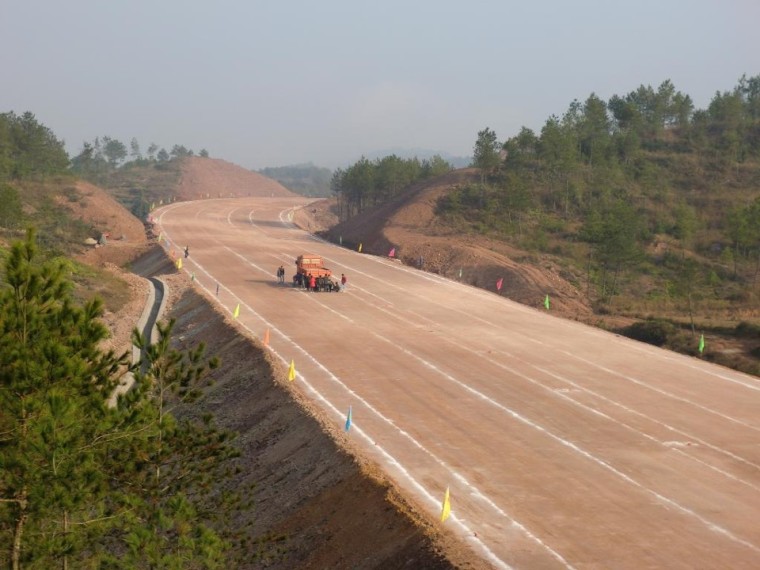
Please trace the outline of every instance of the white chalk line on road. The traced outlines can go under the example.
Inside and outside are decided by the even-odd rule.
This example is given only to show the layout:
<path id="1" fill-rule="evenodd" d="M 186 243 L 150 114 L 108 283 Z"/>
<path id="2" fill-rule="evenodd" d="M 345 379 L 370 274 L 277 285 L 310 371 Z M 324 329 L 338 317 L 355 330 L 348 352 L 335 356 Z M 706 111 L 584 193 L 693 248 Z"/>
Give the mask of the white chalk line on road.
<path id="1" fill-rule="evenodd" d="M 691 368 L 711 377 L 730 382 L 755 391 L 760 391 L 760 381 L 749 376 L 737 373 L 742 379 L 729 376 L 717 370 L 712 370 L 708 367 L 700 367 L 690 362 L 691 359 L 682 355 L 671 354 L 663 350 L 652 351 L 653 347 L 647 345 L 641 346 L 629 339 L 620 338 L 605 331 L 601 331 L 588 326 L 580 327 L 579 323 L 557 318 L 556 326 L 566 328 L 576 334 L 581 330 L 587 335 L 601 337 L 640 351 L 644 351 L 670 361 L 684 363 Z M 541 313 L 534 308 L 522 305 L 478 288 L 469 286 L 458 281 L 387 261 L 382 258 L 365 254 L 362 258 L 372 260 L 396 271 L 400 271 L 420 279 L 457 288 L 466 288 L 470 293 L 478 295 L 492 303 L 509 301 L 510 309 L 529 314 Z M 369 277 L 372 277 L 355 267 L 350 266 L 335 259 L 326 258 L 352 272 Z M 447 307 L 448 309 L 479 320 L 492 326 L 499 326 L 492 321 L 474 316 L 470 313 L 459 310 L 454 307 Z M 390 287 L 403 291 L 406 295 L 407 290 L 391 282 L 384 282 L 384 286 Z M 339 247 L 329 242 L 319 239 L 323 244 Z M 346 252 L 345 247 L 340 249 Z"/>
<path id="2" fill-rule="evenodd" d="M 558 374 L 526 361 L 515 355 L 502 351 L 496 351 L 514 360 L 519 360 L 524 364 L 600 399 L 616 406 L 628 412 L 660 425 L 673 432 L 699 443 L 704 446 L 754 468 L 760 469 L 760 465 L 721 447 L 710 443 L 700 437 L 677 428 L 614 400 Z M 666 442 L 659 440 L 648 434 L 610 417 L 609 419 L 639 433 L 644 437 L 652 439 L 673 450 L 678 452 L 707 467 L 756 490 L 760 488 L 717 467 L 699 459 L 681 450 L 666 446 Z M 467 346 L 467 342 L 461 339 L 456 341 L 445 335 L 439 335 L 439 340 L 467 351 L 477 356 L 481 355 L 483 351 L 479 349 Z M 422 329 L 418 321 L 414 321 L 389 310 L 385 306 L 374 305 L 374 308 L 410 326 Z M 495 361 L 490 363 L 523 377 L 511 368 Z M 551 392 L 555 391 L 534 379 L 526 377 L 524 378 Z M 359 287 L 353 288 L 386 302 L 382 298 Z M 587 406 L 561 393 L 562 397 L 574 402 L 581 406 Z M 420 320 L 431 321 L 422 315 L 408 311 L 413 314 Z"/>
<path id="3" fill-rule="evenodd" d="M 507 413 L 515 419 L 540 431 L 554 440 L 584 456 L 631 484 L 651 494 L 661 501 L 698 520 L 709 529 L 719 533 L 738 543 L 755 551 L 760 552 L 759 548 L 752 543 L 735 535 L 719 525 L 710 521 L 691 509 L 650 488 L 624 473 L 606 461 L 581 448 L 576 444 L 562 437 L 551 432 L 539 424 L 496 401 L 453 376 L 443 371 L 433 364 L 374 331 L 370 330 L 370 334 L 392 346 L 397 350 L 407 355 L 433 370 L 443 377 L 453 382 L 479 398 L 486 401 Z M 326 309 L 356 325 L 352 319 L 323 303 L 312 298 L 316 302 Z M 234 251 L 229 250 L 250 265 L 260 270 L 254 263 Z"/>
<path id="4" fill-rule="evenodd" d="M 466 288 L 470 293 L 477 294 L 490 302 L 510 300 L 500 296 L 494 298 L 494 294 L 479 288 L 470 286 L 458 281 L 447 278 L 441 275 L 426 272 L 388 261 L 381 257 L 364 254 L 361 259 L 368 259 L 397 271 L 400 271 L 417 278 L 457 288 Z M 709 376 L 730 382 L 755 391 L 760 391 L 760 381 L 748 375 L 741 374 L 741 379 L 726 375 L 717 365 L 715 370 L 711 370 L 702 366 L 698 366 L 691 362 L 689 357 L 677 354 L 671 354 L 663 350 L 657 350 L 654 354 L 663 359 L 680 363 Z M 592 327 L 586 326 L 581 329 L 588 335 L 600 337 L 619 343 L 636 350 L 653 354 L 652 347 L 648 345 L 640 346 L 629 339 L 623 339 Z M 295 207 L 290 207 L 280 212 L 278 216 L 282 223 L 296 229 L 301 229 L 292 222 L 292 217 Z M 534 308 L 510 301 L 510 308 L 525 313 L 534 314 L 538 311 Z M 352 251 L 304 231 L 305 235 L 325 245 L 338 248 L 342 251 Z M 558 318 L 556 325 L 578 333 L 578 323 L 570 322 Z M 325 258 L 355 273 L 370 277 L 367 273 L 329 257 Z M 384 285 L 393 287 L 402 291 L 408 291 L 392 283 L 385 283 Z M 492 326 L 497 326 L 497 324 L 485 319 L 478 319 Z M 457 310 L 461 314 L 468 316 L 473 316 L 469 313 Z M 716 366 L 711 363 L 701 362 L 701 364 Z M 284 215 L 286 211 L 289 214 L 286 219 Z"/>
<path id="5" fill-rule="evenodd" d="M 726 415 L 707 407 L 650 385 L 642 381 L 627 375 L 622 375 L 607 368 L 599 365 L 593 362 L 575 355 L 567 351 L 562 352 L 570 358 L 579 359 L 585 363 L 609 373 L 611 373 L 649 389 L 691 405 L 710 413 L 715 414 L 723 418 L 741 425 L 750 429 L 757 429 L 752 425 L 735 418 Z M 708 443 L 700 438 L 684 432 L 669 425 L 649 417 L 640 412 L 634 412 L 660 424 L 675 432 L 684 434 L 693 439 L 716 451 L 723 453 L 739 461 L 752 466 L 756 468 L 760 468 L 758 465 L 725 449 Z M 452 310 L 480 321 L 491 326 L 497 326 L 496 324 L 486 319 L 482 319 L 452 307 L 447 308 L 447 310 Z M 711 469 L 715 469 L 732 479 L 738 480 L 753 487 L 753 485 L 734 476 L 712 465 Z M 395 313 L 376 306 L 375 308 L 400 319 L 405 322 L 415 324 L 407 319 L 402 319 Z M 391 305 L 387 300 L 365 289 L 366 293 L 380 300 L 386 305 Z M 523 335 L 524 338 L 537 343 L 545 347 L 549 345 L 541 341 L 533 338 L 529 335 Z M 633 412 L 634 410 L 618 404 L 627 410 Z M 363 290 L 359 287 L 355 285 L 353 287 L 358 290 Z M 705 463 L 695 457 L 694 460 L 703 463 Z M 599 397 L 604 397 L 594 392 L 592 392 Z M 418 315 L 419 318 L 426 318 L 421 315 Z M 445 337 L 443 341 L 449 341 Z M 580 385 L 573 384 L 577 387 Z"/>
<path id="6" fill-rule="evenodd" d="M 662 426 L 671 431 L 687 438 L 715 451 L 759 470 L 760 466 L 721 447 L 710 443 L 701 438 L 654 418 L 594 391 L 563 376 L 526 361 L 515 355 L 504 351 L 495 351 L 513 360 L 520 360 L 523 364 L 572 386 L 577 389 L 609 403 L 635 415 Z M 733 480 L 759 491 L 758 487 L 751 483 L 702 460 L 682 450 L 668 446 L 666 442 L 586 405 L 564 394 L 557 392 L 536 379 L 522 374 L 512 368 L 492 359 L 490 363 L 530 382 L 546 390 L 553 396 L 557 396 L 572 402 L 577 405 L 639 434 L 644 438 L 649 439 Z M 471 347 L 466 341 L 460 339 L 456 341 L 445 335 L 439 335 L 439 340 L 478 356 L 482 355 L 483 350 Z M 424 329 L 420 324 L 382 306 L 374 305 L 373 308 L 410 326 Z M 382 298 L 370 292 L 365 292 L 369 295 L 382 300 Z M 413 313 L 421 320 L 428 320 L 424 316 Z M 359 286 L 354 288 L 363 291 Z"/>
<path id="7" fill-rule="evenodd" d="M 644 381 L 629 375 L 622 375 L 592 361 L 583 358 L 567 351 L 562 351 L 569 357 L 578 360 L 623 379 L 627 380 L 647 389 L 652 390 L 659 394 L 698 408 L 732 422 L 737 423 L 753 430 L 760 431 L 760 429 L 748 423 L 692 401 L 690 399 L 678 396 L 660 388 L 655 387 Z M 460 283 L 432 274 L 425 273 L 392 263 L 385 263 L 382 259 L 369 256 L 363 258 L 371 259 L 395 270 L 402 270 L 406 273 L 420 278 L 438 283 L 445 283 L 460 287 L 467 287 Z M 453 311 L 493 327 L 498 326 L 494 322 L 460 310 L 455 307 L 447 307 L 448 311 Z M 279 212 L 279 219 L 283 224 L 295 227 L 292 223 L 284 219 L 285 212 L 292 214 L 293 208 L 288 208 Z M 473 292 L 492 302 L 494 296 L 479 289 L 468 287 Z M 330 260 L 358 274 L 371 277 L 364 272 L 341 263 L 336 260 Z M 523 334 L 522 337 L 544 346 L 548 346 L 543 341 L 534 338 L 527 334 Z M 400 290 L 408 294 L 407 290 L 393 283 L 385 283 L 386 286 Z M 517 305 L 519 310 L 530 312 L 531 308 Z M 227 214 L 228 223 L 231 223 L 231 214 L 238 209 L 236 208 Z M 557 319 L 559 326 L 568 326 L 562 319 Z M 744 383 L 736 381 L 742 386 L 754 388 Z M 320 242 L 338 247 L 318 238 Z M 173 204 L 174 208 L 180 204 Z M 376 298 L 383 298 L 373 294 Z M 719 376 L 725 380 L 724 375 Z M 636 343 L 631 343 L 634 348 Z M 304 235 L 312 235 L 305 232 Z"/>

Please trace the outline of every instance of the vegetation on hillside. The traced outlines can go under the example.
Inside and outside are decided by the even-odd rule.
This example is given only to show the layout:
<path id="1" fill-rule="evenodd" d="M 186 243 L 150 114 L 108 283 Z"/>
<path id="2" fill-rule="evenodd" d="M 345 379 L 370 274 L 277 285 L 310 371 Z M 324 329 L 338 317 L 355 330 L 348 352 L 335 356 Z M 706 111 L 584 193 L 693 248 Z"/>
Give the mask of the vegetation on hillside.
<path id="1" fill-rule="evenodd" d="M 7 241 L 21 237 L 26 226 L 33 225 L 39 229 L 40 243 L 51 253 L 57 255 L 69 253 L 89 235 L 90 228 L 57 206 L 55 200 L 61 198 L 76 202 L 79 198 L 74 187 L 74 181 L 68 171 L 69 161 L 62 141 L 58 140 L 50 129 L 39 123 L 30 111 L 20 115 L 10 112 L 0 115 L 0 237 Z"/>
<path id="2" fill-rule="evenodd" d="M 605 102 L 592 93 L 584 103 L 573 101 L 562 117 L 551 116 L 538 135 L 526 127 L 502 144 L 488 127 L 479 133 L 474 148 L 474 165 L 482 170 L 481 182 L 460 187 L 440 200 L 438 212 L 454 228 L 507 240 L 529 251 L 551 253 L 586 274 L 582 285 L 597 300 L 596 309 L 640 316 L 651 313 L 670 314 L 686 323 L 696 333 L 696 315 L 728 315 L 758 307 L 760 278 L 760 77 L 742 77 L 733 90 L 716 93 L 707 110 L 695 110 L 689 96 L 677 91 L 669 80 L 654 89 L 648 85 Z"/>
<path id="3" fill-rule="evenodd" d="M 311 163 L 302 164 L 279 167 L 269 167 L 261 169 L 257 172 L 267 177 L 276 180 L 291 191 L 307 196 L 324 197 L 329 195 L 330 191 L 330 184 L 333 174 L 329 169 L 317 167 Z"/>
<path id="4" fill-rule="evenodd" d="M 0 114 L 0 181 L 26 179 L 34 177 L 42 177 L 65 172 L 68 167 L 68 156 L 64 148 L 63 142 L 57 139 L 50 129 L 39 123 L 31 112 L 26 112 L 19 116 L 12 112 Z"/>
<path id="5" fill-rule="evenodd" d="M 9 112 L 0 116 L 0 242 L 13 242 L 10 249 L 0 247 L 0 258 L 5 269 L 0 277 L 0 566 L 11 568 L 91 567 L 110 568 L 224 568 L 235 564 L 245 532 L 232 524 L 232 516 L 250 506 L 242 497 L 246 489 L 230 490 L 223 484 L 235 468 L 234 433 L 215 429 L 211 416 L 195 419 L 175 417 L 174 409 L 197 400 L 217 359 L 206 357 L 202 344 L 181 353 L 171 348 L 172 323 L 159 325 L 159 340 L 151 346 L 135 332 L 134 343 L 144 349 L 142 361 L 130 366 L 126 357 L 99 348 L 109 332 L 101 322 L 103 302 L 91 292 L 100 291 L 114 311 L 127 294 L 127 284 L 95 268 L 89 268 L 66 258 L 89 234 L 90 228 L 70 216 L 58 200 L 80 201 L 63 144 L 29 112 L 19 117 Z M 106 137 L 99 151 L 80 155 L 74 167 L 94 176 L 115 176 L 123 166 L 120 146 Z M 135 387 L 110 408 L 106 400 L 128 367 L 134 372 Z M 173 159 L 137 156 L 131 165 L 165 171 Z M 16 241 L 28 226 L 40 231 L 26 230 L 26 240 Z M 190 153 L 178 147 L 174 159 Z"/>
<path id="6" fill-rule="evenodd" d="M 527 249 L 553 252 L 584 262 L 603 303 L 622 291 L 622 274 L 635 272 L 660 273 L 672 280 L 690 274 L 687 282 L 698 288 L 719 289 L 722 282 L 729 280 L 747 287 L 746 294 L 757 285 L 760 251 L 760 76 L 742 80 L 732 91 L 716 94 L 707 110 L 694 110 L 689 96 L 675 90 L 670 80 L 661 84 L 657 90 L 643 86 L 624 96 L 614 96 L 606 103 L 593 94 L 582 104 L 575 100 L 562 118 L 550 117 L 539 135 L 526 128 L 500 145 L 489 128 L 479 133 L 475 148 L 475 165 L 483 171 L 482 183 L 460 188 L 441 199 L 438 212 L 456 226 L 513 240 Z M 661 242 L 668 249 L 660 255 L 648 255 L 648 248 Z"/>
<path id="7" fill-rule="evenodd" d="M 368 208 L 388 201 L 398 196 L 416 182 L 440 175 L 452 170 L 452 166 L 438 155 L 421 161 L 417 158 L 403 159 L 395 155 L 391 155 L 371 162 L 364 157 L 345 169 L 336 169 L 331 182 L 331 188 L 338 200 L 339 218 L 343 220 L 359 214 Z"/>
<path id="8" fill-rule="evenodd" d="M 152 142 L 143 153 L 137 138 L 132 138 L 128 149 L 124 143 L 108 136 L 94 138 L 93 142 L 84 142 L 82 151 L 71 160 L 71 171 L 78 176 L 107 189 L 139 219 L 145 219 L 153 204 L 172 199 L 173 191 L 179 180 L 180 172 L 179 163 L 183 158 L 195 156 L 194 151 L 182 145 L 174 145 L 170 152 Z M 208 157 L 209 153 L 204 149 L 197 154 L 202 157 Z"/>

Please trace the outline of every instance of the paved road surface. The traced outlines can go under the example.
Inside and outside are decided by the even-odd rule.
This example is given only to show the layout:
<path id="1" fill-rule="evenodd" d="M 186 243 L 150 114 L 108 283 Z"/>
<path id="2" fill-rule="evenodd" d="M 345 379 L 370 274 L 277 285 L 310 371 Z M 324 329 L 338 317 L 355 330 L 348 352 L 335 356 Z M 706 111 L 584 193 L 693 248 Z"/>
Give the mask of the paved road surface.
<path id="1" fill-rule="evenodd" d="M 219 301 L 230 311 L 240 302 L 239 322 L 260 338 L 269 327 L 272 349 L 285 362 L 296 361 L 297 385 L 341 427 L 350 405 L 354 413 L 350 435 L 409 495 L 436 517 L 447 485 L 451 490 L 452 516 L 446 523 L 467 539 L 474 551 L 498 568 L 760 568 L 760 379 L 641 344 L 517 304 L 496 295 L 377 258 L 324 243 L 292 226 L 288 215 L 306 199 L 248 198 L 179 203 L 159 211 L 160 226 L 179 251 L 189 243 L 191 255 L 184 268 L 212 292 L 219 282 Z M 350 285 L 345 293 L 309 293 L 277 284 L 274 272 L 282 263 L 290 280 L 296 255 L 307 252 L 323 255 L 334 272 L 347 274 Z"/>

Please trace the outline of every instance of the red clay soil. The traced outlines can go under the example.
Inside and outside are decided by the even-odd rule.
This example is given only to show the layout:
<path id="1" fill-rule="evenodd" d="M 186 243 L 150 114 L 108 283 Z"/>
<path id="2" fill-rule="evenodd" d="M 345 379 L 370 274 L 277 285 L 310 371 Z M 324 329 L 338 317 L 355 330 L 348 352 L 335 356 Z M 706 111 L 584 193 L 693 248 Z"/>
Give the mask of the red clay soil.
<path id="1" fill-rule="evenodd" d="M 76 203 L 59 196 L 57 204 L 70 210 L 72 214 L 93 227 L 93 238 L 98 238 L 100 233 L 110 234 L 104 247 L 88 247 L 77 259 L 92 265 L 99 266 L 106 262 L 118 265 L 123 265 L 143 252 L 148 244 L 144 224 L 134 216 L 122 205 L 115 200 L 103 189 L 84 181 L 77 181 L 76 188 L 80 198 Z"/>

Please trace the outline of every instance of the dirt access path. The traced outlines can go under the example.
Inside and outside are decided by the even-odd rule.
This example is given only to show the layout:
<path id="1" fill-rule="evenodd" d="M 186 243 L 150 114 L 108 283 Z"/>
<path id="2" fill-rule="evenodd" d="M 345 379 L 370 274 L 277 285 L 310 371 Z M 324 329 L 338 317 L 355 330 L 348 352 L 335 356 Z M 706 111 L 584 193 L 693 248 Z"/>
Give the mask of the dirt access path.
<path id="1" fill-rule="evenodd" d="M 346 438 L 368 462 L 379 466 L 433 527 L 446 486 L 452 489 L 452 516 L 443 528 L 469 546 L 472 560 L 497 568 L 610 567 L 758 567 L 760 559 L 760 450 L 757 445 L 760 380 L 605 333 L 431 274 L 321 242 L 290 224 L 290 211 L 306 202 L 297 198 L 252 198 L 175 204 L 157 214 L 163 230 L 175 244 L 190 243 L 193 253 L 182 271 L 213 298 L 219 282 L 218 306 L 227 314 L 240 304 L 236 325 L 257 338 L 271 331 L 270 351 L 281 371 L 292 360 L 299 371 L 292 390 L 315 407 L 330 432 L 340 434 L 349 405 L 355 422 Z M 323 255 L 336 271 L 349 274 L 349 291 L 341 294 L 313 294 L 278 285 L 273 274 L 280 263 L 291 270 L 294 257 L 307 250 Z M 310 447 L 306 444 L 273 457 L 285 465 Z M 219 401 L 235 401 L 246 396 L 245 386 L 219 394 Z M 229 414 L 230 422 L 252 421 L 246 408 Z M 323 458 L 313 457 L 317 470 Z"/>

